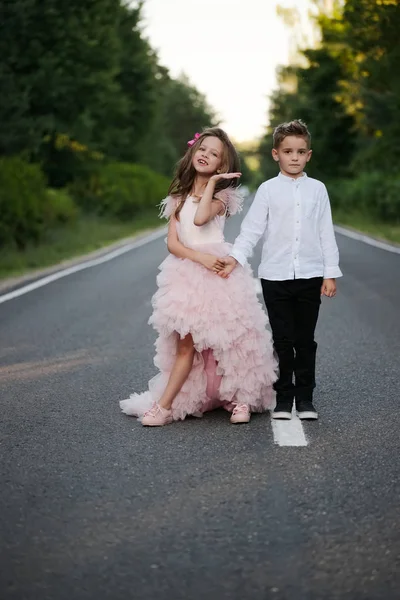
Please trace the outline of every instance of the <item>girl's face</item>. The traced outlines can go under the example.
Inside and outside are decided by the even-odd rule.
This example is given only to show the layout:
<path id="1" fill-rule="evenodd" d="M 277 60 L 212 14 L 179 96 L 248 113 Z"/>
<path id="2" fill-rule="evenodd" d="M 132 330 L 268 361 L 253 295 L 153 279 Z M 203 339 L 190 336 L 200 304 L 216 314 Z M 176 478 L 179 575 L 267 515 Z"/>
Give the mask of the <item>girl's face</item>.
<path id="1" fill-rule="evenodd" d="M 192 161 L 193 166 L 198 174 L 209 176 L 214 175 L 221 167 L 223 160 L 224 145 L 219 138 L 212 136 L 207 136 L 202 141 L 193 156 Z"/>

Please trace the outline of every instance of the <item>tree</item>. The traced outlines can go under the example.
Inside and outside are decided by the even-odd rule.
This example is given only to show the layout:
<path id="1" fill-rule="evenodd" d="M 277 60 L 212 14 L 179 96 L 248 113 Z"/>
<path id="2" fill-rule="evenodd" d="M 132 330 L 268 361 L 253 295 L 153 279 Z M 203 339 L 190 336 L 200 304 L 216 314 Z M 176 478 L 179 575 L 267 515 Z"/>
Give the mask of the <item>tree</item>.
<path id="1" fill-rule="evenodd" d="M 158 68 L 157 57 L 147 41 L 143 36 L 140 28 L 142 3 L 134 8 L 122 4 L 119 9 L 119 16 L 117 30 L 120 48 L 119 57 L 119 65 L 116 81 L 118 85 L 118 91 L 113 104 L 109 109 L 107 122 L 99 121 L 99 127 L 95 135 L 102 141 L 101 146 L 103 151 L 118 160 L 134 162 L 140 160 L 142 155 L 142 143 L 152 125 L 157 107 L 157 99 L 159 84 L 157 77 Z"/>
<path id="2" fill-rule="evenodd" d="M 0 153 L 11 154 L 29 149 L 32 154 L 37 152 L 46 134 L 51 136 L 58 132 L 69 133 L 72 137 L 86 143 L 91 142 L 96 113 L 107 103 L 107 96 L 114 95 L 116 87 L 115 78 L 118 67 L 118 40 L 116 27 L 119 5 L 118 0 L 71 0 L 61 3 L 57 0 L 0 0 L 0 9 L 3 29 L 0 44 L 2 59 L 0 70 L 0 84 L 3 92 L 0 108 Z"/>
<path id="3" fill-rule="evenodd" d="M 159 67 L 156 75 L 157 81 L 157 104 L 154 121 L 143 146 L 143 154 L 142 159 L 144 163 L 163 174 L 170 176 L 174 165 L 186 150 L 188 140 L 192 138 L 195 132 L 200 131 L 204 128 L 218 124 L 216 116 L 203 95 L 192 85 L 187 77 L 183 75 L 178 79 L 172 79 L 165 68 Z"/>
<path id="4" fill-rule="evenodd" d="M 215 123 L 215 117 L 204 96 L 183 76 L 176 80 L 171 78 L 167 70 L 158 64 L 158 58 L 141 31 L 141 1 L 133 7 L 123 0 L 0 0 L 0 15 L 3 27 L 0 48 L 3 57 L 0 67 L 0 83 L 2 90 L 0 106 L 0 155 L 24 154 L 28 160 L 40 161 L 52 187 L 62 187 L 91 167 L 91 159 L 94 155 L 126 162 L 141 162 L 169 175 L 175 163 L 185 148 L 186 142 L 196 130 Z"/>
<path id="5" fill-rule="evenodd" d="M 400 6 L 397 0 L 347 0 L 344 7 L 343 17 L 345 25 L 346 42 L 351 49 L 353 61 L 349 65 L 347 81 L 343 83 L 343 102 L 349 112 L 356 116 L 359 133 L 359 150 L 355 164 L 356 168 L 388 170 L 392 171 L 392 166 L 386 157 L 397 144 L 400 134 L 400 74 L 398 66 L 400 59 L 400 46 L 398 40 L 398 33 L 400 26 Z"/>

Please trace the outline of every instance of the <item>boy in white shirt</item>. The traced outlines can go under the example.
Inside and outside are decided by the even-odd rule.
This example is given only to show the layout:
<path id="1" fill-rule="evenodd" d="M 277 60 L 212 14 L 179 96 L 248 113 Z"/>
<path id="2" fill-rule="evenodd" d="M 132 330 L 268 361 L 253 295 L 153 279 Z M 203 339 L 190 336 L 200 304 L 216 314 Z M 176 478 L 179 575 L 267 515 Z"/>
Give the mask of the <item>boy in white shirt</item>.
<path id="1" fill-rule="evenodd" d="M 294 399 L 298 415 L 302 419 L 318 419 L 318 414 L 312 402 L 315 385 L 315 363 L 317 346 L 314 337 L 322 295 L 333 298 L 336 293 L 336 278 L 342 275 L 339 266 L 339 255 L 334 232 L 328 194 L 323 182 L 307 177 L 304 169 L 312 154 L 310 147 L 311 137 L 306 125 L 300 119 L 279 125 L 274 131 L 272 157 L 281 166 L 279 175 L 261 184 L 253 202 L 242 224 L 240 234 L 234 243 L 230 257 L 223 259 L 225 266 L 219 275 L 226 278 L 238 263 L 244 265 L 261 236 L 264 235 L 262 258 L 258 273 L 261 280 L 264 298 L 269 317 L 275 348 L 279 361 L 279 378 L 275 385 L 277 401 L 272 417 L 276 419 L 291 419 Z"/>

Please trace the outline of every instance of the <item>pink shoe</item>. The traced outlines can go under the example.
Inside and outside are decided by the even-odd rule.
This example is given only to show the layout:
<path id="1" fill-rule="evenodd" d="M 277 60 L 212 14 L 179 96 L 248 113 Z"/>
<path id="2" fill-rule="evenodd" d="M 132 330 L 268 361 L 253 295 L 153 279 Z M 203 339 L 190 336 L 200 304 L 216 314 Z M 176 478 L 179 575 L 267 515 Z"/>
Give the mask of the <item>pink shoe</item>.
<path id="1" fill-rule="evenodd" d="M 237 404 L 234 409 L 231 417 L 230 422 L 234 424 L 244 423 L 248 423 L 250 420 L 251 414 L 250 416 L 250 411 L 248 405 L 244 404 Z"/>
<path id="2" fill-rule="evenodd" d="M 171 410 L 165 409 L 160 406 L 156 403 L 154 403 L 151 409 L 144 414 L 142 421 L 142 425 L 147 426 L 161 426 L 172 423 L 173 419 Z"/>

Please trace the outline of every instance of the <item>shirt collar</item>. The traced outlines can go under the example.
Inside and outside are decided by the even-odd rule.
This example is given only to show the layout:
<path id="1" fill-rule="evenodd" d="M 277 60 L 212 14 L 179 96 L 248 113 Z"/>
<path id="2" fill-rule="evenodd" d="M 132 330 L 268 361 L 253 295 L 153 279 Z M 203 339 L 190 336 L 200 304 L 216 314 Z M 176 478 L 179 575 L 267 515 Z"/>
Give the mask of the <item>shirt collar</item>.
<path id="1" fill-rule="evenodd" d="M 281 171 L 278 175 L 278 178 L 282 180 L 282 181 L 293 182 L 299 182 L 303 181 L 307 179 L 307 175 L 304 171 L 302 176 L 298 178 L 294 178 L 284 175 Z"/>

